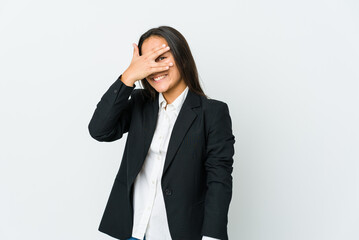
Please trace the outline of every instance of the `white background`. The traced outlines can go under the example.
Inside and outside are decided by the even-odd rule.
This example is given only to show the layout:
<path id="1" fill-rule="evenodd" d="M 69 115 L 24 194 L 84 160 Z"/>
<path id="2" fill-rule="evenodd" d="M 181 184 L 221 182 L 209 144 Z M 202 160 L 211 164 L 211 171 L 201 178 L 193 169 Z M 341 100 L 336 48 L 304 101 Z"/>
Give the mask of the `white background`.
<path id="1" fill-rule="evenodd" d="M 93 1 L 77 0 L 47 1 L 43 0 L 23 1 L 0 0 L 0 131 L 1 135 L 0 160 L 0 240 L 26 239 L 37 240 L 98 240 L 113 239 L 97 230 L 116 173 L 120 163 L 126 137 L 111 143 L 100 143 L 90 137 L 87 127 L 97 103 L 104 92 L 128 66 L 132 57 L 132 43 L 137 43 L 141 34 L 153 27 L 168 25 L 177 29 L 186 37 L 196 61 L 204 91 L 212 98 L 224 101 L 229 105 L 235 138 L 234 190 L 229 215 L 228 232 L 231 240 L 359 240 L 359 24 L 359 3 L 355 0 L 312 0 L 290 1 L 281 0 L 197 1 Z"/>

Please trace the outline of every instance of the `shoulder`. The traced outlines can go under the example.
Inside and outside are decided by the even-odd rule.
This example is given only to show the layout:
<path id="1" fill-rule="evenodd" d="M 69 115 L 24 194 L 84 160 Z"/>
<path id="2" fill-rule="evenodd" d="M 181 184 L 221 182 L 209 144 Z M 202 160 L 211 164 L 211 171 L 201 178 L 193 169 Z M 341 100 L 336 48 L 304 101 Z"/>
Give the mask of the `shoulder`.
<path id="1" fill-rule="evenodd" d="M 222 113 L 229 112 L 229 108 L 227 103 L 223 101 L 216 99 L 210 98 L 204 97 L 206 96 L 201 96 L 202 107 L 204 112 L 211 115 L 217 115 L 218 113 Z"/>
<path id="2" fill-rule="evenodd" d="M 206 137 L 208 142 L 213 146 L 218 145 L 217 143 L 222 142 L 220 141 L 229 143 L 228 139 L 229 140 L 233 138 L 234 140 L 234 136 L 232 132 L 232 120 L 230 114 L 228 105 L 226 102 L 216 99 L 202 98 L 202 106 L 204 117 L 204 121 L 206 128 Z"/>
<path id="3" fill-rule="evenodd" d="M 200 96 L 202 105 L 202 109 L 208 133 L 213 131 L 213 129 L 221 129 L 219 130 L 225 132 L 232 128 L 232 122 L 230 114 L 228 105 L 226 102 L 216 99 L 211 98 L 207 98 L 204 96 Z"/>

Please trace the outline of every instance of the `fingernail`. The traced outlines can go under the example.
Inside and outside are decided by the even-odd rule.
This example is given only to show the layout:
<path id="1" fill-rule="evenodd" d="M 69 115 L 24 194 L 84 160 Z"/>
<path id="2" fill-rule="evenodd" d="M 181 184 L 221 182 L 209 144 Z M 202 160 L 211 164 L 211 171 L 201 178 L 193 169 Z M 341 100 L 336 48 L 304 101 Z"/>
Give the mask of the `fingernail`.
<path id="1" fill-rule="evenodd" d="M 163 44 L 162 47 L 165 47 L 167 45 Z"/>

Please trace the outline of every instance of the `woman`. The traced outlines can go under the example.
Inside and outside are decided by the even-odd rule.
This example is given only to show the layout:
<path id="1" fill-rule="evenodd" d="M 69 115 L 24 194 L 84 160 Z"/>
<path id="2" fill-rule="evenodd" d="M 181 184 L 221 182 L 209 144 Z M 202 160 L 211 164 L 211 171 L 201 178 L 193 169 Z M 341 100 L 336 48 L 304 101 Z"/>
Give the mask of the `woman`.
<path id="1" fill-rule="evenodd" d="M 91 136 L 96 140 L 109 142 L 121 139 L 124 133 L 128 133 L 126 144 L 120 167 L 115 179 L 99 228 L 100 231 L 118 239 L 175 240 L 207 240 L 214 239 L 227 240 L 228 210 L 232 195 L 232 170 L 235 138 L 232 132 L 232 125 L 227 104 L 221 101 L 207 98 L 200 86 L 196 66 L 188 45 L 181 33 L 169 26 L 162 26 L 149 30 L 141 36 L 138 45 L 134 44 L 133 58 L 129 66 L 110 87 L 102 97 L 96 108 L 88 127 Z M 144 89 L 135 89 L 138 79 L 142 84 Z"/>

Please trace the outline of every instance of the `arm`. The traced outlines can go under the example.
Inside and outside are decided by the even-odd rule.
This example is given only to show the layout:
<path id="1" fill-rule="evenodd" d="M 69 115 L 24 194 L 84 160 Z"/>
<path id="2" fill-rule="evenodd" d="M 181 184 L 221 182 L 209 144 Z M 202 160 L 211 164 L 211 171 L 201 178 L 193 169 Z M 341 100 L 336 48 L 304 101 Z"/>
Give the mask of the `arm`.
<path id="1" fill-rule="evenodd" d="M 232 196 L 232 181 L 233 161 L 235 137 L 232 133 L 232 124 L 228 107 L 226 103 L 221 102 L 213 105 L 217 105 L 209 119 L 212 119 L 209 129 L 207 140 L 205 165 L 205 169 L 207 174 L 207 190 L 205 200 L 205 207 L 204 220 L 202 230 L 203 235 L 224 240 L 228 239 L 227 231 L 228 213 L 229 206 Z"/>
<path id="2" fill-rule="evenodd" d="M 88 128 L 90 135 L 95 139 L 102 142 L 103 141 L 109 142 L 114 141 L 121 138 L 124 133 L 128 132 L 130 124 L 135 92 L 140 90 L 134 89 L 136 85 L 130 86 L 124 84 L 121 79 L 122 73 L 119 78 L 115 81 L 105 93 L 102 97 L 95 110 L 92 118 L 89 123 Z M 130 99 L 127 98 L 131 95 Z"/>

